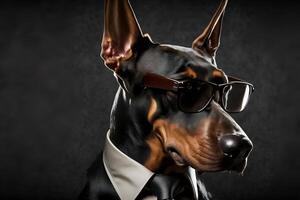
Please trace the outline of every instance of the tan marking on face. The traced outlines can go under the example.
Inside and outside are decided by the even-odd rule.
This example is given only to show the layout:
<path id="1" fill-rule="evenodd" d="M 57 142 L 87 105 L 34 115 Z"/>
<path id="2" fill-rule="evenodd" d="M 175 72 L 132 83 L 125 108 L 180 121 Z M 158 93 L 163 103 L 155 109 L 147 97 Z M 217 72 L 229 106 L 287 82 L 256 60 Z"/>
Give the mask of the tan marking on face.
<path id="1" fill-rule="evenodd" d="M 180 124 L 172 122 L 166 119 L 159 119 L 154 122 L 154 131 L 161 142 L 162 147 L 167 153 L 167 148 L 171 147 L 176 149 L 187 163 L 189 165 L 200 171 L 215 171 L 220 170 L 221 164 L 222 154 L 218 146 L 217 138 L 210 134 L 210 123 L 211 123 L 209 119 L 203 120 L 200 122 L 197 129 L 191 132 L 187 131 L 188 130 L 180 125 Z"/>
<path id="2" fill-rule="evenodd" d="M 162 162 L 163 158 L 167 157 L 166 156 L 164 151 L 163 150 L 161 142 L 155 135 L 151 135 L 146 141 L 149 146 L 150 150 L 150 155 L 144 164 L 145 167 L 152 171 L 153 171 L 157 170 Z"/>
<path id="3" fill-rule="evenodd" d="M 213 82 L 217 83 L 221 84 L 219 83 L 224 83 L 228 82 L 228 78 L 227 77 L 223 71 L 219 69 L 216 69 L 212 71 L 211 75 L 211 79 L 215 80 Z"/>
<path id="4" fill-rule="evenodd" d="M 151 97 L 149 110 L 147 116 L 148 121 L 151 122 L 154 115 L 157 109 L 157 103 L 154 98 Z"/>
<path id="5" fill-rule="evenodd" d="M 166 152 L 161 140 L 159 134 L 153 133 L 151 135 L 146 141 L 149 146 L 150 150 L 150 155 L 144 164 L 145 167 L 154 172 L 158 170 L 163 171 L 164 174 L 180 173 L 184 172 L 186 167 L 184 166 L 177 166 L 174 162 L 174 161 L 169 158 L 167 152 Z"/>
<path id="6" fill-rule="evenodd" d="M 223 75 L 223 73 L 219 70 L 215 70 L 212 72 L 212 76 L 215 77 L 222 77 Z"/>
<path id="7" fill-rule="evenodd" d="M 185 72 L 184 72 L 186 76 L 193 78 L 197 78 L 197 74 L 194 70 L 189 67 L 187 67 Z"/>

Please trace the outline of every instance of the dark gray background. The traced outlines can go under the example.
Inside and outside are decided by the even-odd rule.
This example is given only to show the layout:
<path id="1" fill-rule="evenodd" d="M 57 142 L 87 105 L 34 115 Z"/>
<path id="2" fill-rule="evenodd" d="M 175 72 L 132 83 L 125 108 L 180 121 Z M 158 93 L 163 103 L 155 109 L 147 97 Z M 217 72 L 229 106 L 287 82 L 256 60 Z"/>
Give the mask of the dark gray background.
<path id="1" fill-rule="evenodd" d="M 109 114 L 117 84 L 111 72 L 105 68 L 99 56 L 100 40 L 102 33 L 103 1 L 18 1 L 1 3 L 0 10 L 0 167 L 0 199 L 75 199 L 83 186 L 85 179 L 85 171 L 102 148 L 103 139 L 109 125 Z M 244 112 L 233 116 L 244 129 L 252 140 L 255 147 L 250 157 L 248 167 L 243 177 L 235 174 L 215 173 L 203 175 L 205 182 L 210 192 L 219 200 L 282 199 L 300 199 L 300 178 L 299 174 L 300 164 L 298 152 L 300 144 L 299 127 L 299 56 L 299 3 L 295 1 L 246 1 L 230 0 L 225 17 L 222 42 L 217 59 L 219 66 L 229 74 L 236 75 L 253 83 L 256 89 L 248 109 Z M 219 1 L 203 0 L 184 1 L 180 0 L 131 0 L 144 32 L 150 33 L 154 41 L 189 46 L 198 33 L 205 27 Z"/>

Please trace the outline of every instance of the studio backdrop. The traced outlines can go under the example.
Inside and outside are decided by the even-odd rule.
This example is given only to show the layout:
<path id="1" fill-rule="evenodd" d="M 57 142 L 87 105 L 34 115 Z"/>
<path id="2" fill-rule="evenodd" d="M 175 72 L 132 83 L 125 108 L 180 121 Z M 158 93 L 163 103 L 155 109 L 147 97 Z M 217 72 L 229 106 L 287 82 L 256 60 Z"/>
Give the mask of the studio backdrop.
<path id="1" fill-rule="evenodd" d="M 104 138 L 109 126 L 110 110 L 118 85 L 111 72 L 104 65 L 99 55 L 103 26 L 103 0 L 81 1 L 77 0 L 51 1 L 5 1 L 0 3 L 0 169 L 0 199 L 37 199 L 50 200 L 75 199 L 82 189 L 86 180 L 86 171 L 103 147 Z M 291 1 L 251 0 L 247 1 L 231 0 L 228 5 L 223 26 L 221 45 L 217 57 L 218 66 L 229 74 L 238 76 L 254 84 L 255 90 L 250 103 L 244 112 L 232 115 L 244 130 L 255 145 L 248 161 L 248 166 L 243 176 L 233 173 L 211 173 L 203 174 L 203 181 L 211 194 L 216 200 L 300 199 L 300 170 L 299 91 L 300 64 L 299 53 L 299 2 Z M 218 4 L 219 0 L 130 0 L 144 32 L 149 33 L 154 41 L 185 46 L 191 46 L 192 41 L 205 27 Z"/>

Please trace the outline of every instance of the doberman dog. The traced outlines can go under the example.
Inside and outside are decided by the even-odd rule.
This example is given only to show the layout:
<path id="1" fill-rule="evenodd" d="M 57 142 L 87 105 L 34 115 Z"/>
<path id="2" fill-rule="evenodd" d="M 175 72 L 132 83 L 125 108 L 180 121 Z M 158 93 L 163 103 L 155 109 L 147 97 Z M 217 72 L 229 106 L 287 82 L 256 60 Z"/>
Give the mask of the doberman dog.
<path id="1" fill-rule="evenodd" d="M 204 187 L 200 182 L 199 175 L 204 172 L 231 171 L 243 172 L 246 166 L 248 156 L 252 149 L 252 143 L 242 129 L 228 113 L 243 111 L 253 91 L 253 85 L 228 75 L 217 66 L 215 58 L 220 42 L 220 37 L 225 8 L 228 0 L 222 0 L 219 6 L 205 30 L 194 41 L 191 48 L 153 42 L 148 34 L 143 34 L 128 0 L 105 0 L 104 14 L 105 16 L 101 55 L 106 65 L 114 74 L 120 86 L 116 94 L 111 113 L 110 125 L 105 148 L 88 172 L 88 181 L 79 199 L 99 200 L 104 199 L 123 199 L 128 200 L 149 198 L 142 195 L 144 186 L 149 185 L 155 175 L 173 177 L 172 183 L 182 174 L 186 174 L 193 188 L 191 193 L 176 197 L 156 197 L 160 199 L 209 199 Z M 158 191 L 165 186 L 156 186 Z"/>

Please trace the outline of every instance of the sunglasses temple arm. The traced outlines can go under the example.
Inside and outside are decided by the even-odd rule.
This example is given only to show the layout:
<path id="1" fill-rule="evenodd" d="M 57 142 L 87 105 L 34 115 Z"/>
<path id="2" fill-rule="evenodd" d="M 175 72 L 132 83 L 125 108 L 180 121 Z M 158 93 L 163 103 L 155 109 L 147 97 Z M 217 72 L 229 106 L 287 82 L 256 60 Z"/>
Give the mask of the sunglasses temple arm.
<path id="1" fill-rule="evenodd" d="M 171 79 L 155 74 L 150 73 L 146 75 L 145 75 L 143 79 L 143 82 L 145 86 L 153 88 L 168 90 L 177 91 L 179 86 L 181 82 L 179 82 L 175 80 Z"/>

